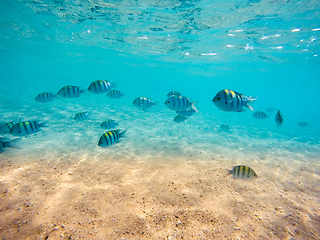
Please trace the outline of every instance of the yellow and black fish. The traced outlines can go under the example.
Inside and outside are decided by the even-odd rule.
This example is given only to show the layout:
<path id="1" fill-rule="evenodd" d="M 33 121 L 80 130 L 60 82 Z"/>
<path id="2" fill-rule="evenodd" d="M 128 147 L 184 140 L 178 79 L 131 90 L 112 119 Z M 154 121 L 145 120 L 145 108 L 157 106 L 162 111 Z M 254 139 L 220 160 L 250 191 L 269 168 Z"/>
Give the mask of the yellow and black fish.
<path id="1" fill-rule="evenodd" d="M 283 122 L 283 118 L 281 113 L 279 109 L 276 115 L 275 120 L 275 121 L 278 126 L 281 126 Z"/>
<path id="2" fill-rule="evenodd" d="M 57 97 L 58 96 L 50 92 L 44 92 L 39 94 L 38 94 L 36 98 L 35 97 L 35 101 L 42 103 L 51 102 L 49 101 L 55 100 L 53 99 Z"/>
<path id="3" fill-rule="evenodd" d="M 38 123 L 38 121 L 26 121 L 24 122 L 20 122 L 16 124 L 11 128 L 9 133 L 16 136 L 24 136 L 38 132 L 42 130 L 41 127 L 47 127 L 46 123 Z"/>
<path id="4" fill-rule="evenodd" d="M 241 112 L 245 111 L 242 107 L 246 107 L 252 110 L 251 103 L 257 99 L 250 96 L 246 96 L 242 94 L 232 90 L 226 89 L 222 89 L 224 90 L 219 91 L 212 100 L 212 101 L 220 110 L 230 112 Z"/>
<path id="5" fill-rule="evenodd" d="M 91 83 L 88 88 L 88 91 L 95 94 L 100 94 L 108 92 L 113 86 L 112 84 L 107 81 L 103 80 L 96 80 Z"/>
<path id="6" fill-rule="evenodd" d="M 78 97 L 83 93 L 84 93 L 84 90 L 80 90 L 80 88 L 76 86 L 64 86 L 66 87 L 62 87 L 57 94 L 58 95 L 61 97 L 67 98 L 71 98 Z"/>
<path id="7" fill-rule="evenodd" d="M 167 97 L 174 96 L 181 96 L 181 94 L 179 92 L 175 91 L 170 91 L 167 95 Z"/>
<path id="8" fill-rule="evenodd" d="M 112 90 L 108 92 L 107 95 L 109 97 L 115 99 L 120 98 L 124 96 L 125 95 L 118 90 Z"/>
<path id="9" fill-rule="evenodd" d="M 118 124 L 118 122 L 114 120 L 110 119 L 106 119 L 105 121 L 101 123 L 100 127 L 106 128 L 108 129 L 115 128 Z"/>
<path id="10" fill-rule="evenodd" d="M 257 119 L 264 119 L 268 117 L 266 114 L 266 113 L 260 111 L 256 111 L 255 114 L 254 112 L 252 116 Z"/>
<path id="11" fill-rule="evenodd" d="M 257 175 L 253 169 L 247 166 L 241 165 L 237 165 L 239 166 L 235 166 L 231 171 L 230 169 L 227 175 L 227 176 L 232 174 L 233 178 L 242 179 L 253 179 L 257 177 Z"/>
<path id="12" fill-rule="evenodd" d="M 81 113 L 77 113 L 74 117 L 74 120 L 79 121 L 87 120 L 89 118 L 90 114 L 90 112 L 79 112 Z"/>
<path id="13" fill-rule="evenodd" d="M 119 142 L 120 141 L 120 137 L 123 137 L 126 131 L 126 128 L 124 131 L 120 132 L 121 130 L 119 129 L 117 130 L 113 130 L 105 132 L 100 138 L 98 144 L 98 146 L 103 147 L 107 147 Z"/>

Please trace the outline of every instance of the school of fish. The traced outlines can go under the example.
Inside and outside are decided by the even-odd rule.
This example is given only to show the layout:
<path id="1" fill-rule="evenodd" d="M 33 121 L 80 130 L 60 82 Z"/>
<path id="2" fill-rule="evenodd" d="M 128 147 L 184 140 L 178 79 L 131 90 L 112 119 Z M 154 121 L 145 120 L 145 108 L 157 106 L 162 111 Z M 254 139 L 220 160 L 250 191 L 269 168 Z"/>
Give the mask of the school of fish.
<path id="1" fill-rule="evenodd" d="M 41 122 L 33 120 L 27 121 L 16 120 L 9 122 L 4 122 L 0 123 L 0 133 L 5 134 L 10 134 L 19 137 L 11 140 L 0 136 L 0 154 L 7 148 L 19 148 L 17 143 L 22 137 L 39 132 L 44 127 L 48 126 L 46 122 Z M 224 89 L 217 92 L 212 101 L 216 107 L 222 111 L 229 112 L 245 112 L 244 107 L 254 111 L 251 104 L 258 99 L 229 89 Z M 178 91 L 171 91 L 166 96 L 167 98 L 163 104 L 170 110 L 176 113 L 173 121 L 176 123 L 182 123 L 199 112 L 196 106 L 196 102 L 191 102 L 189 98 L 182 96 Z M 121 138 L 125 136 L 127 129 L 115 129 L 119 122 L 112 119 L 106 119 L 100 125 L 101 128 L 108 129 L 101 135 L 97 145 L 100 147 L 108 147 L 119 142 Z M 64 86 L 55 94 L 51 92 L 44 92 L 39 94 L 35 97 L 35 101 L 42 103 L 48 103 L 59 97 L 66 98 L 76 98 L 81 96 L 86 91 L 77 86 Z M 118 99 L 126 96 L 120 91 L 112 88 L 116 86 L 105 80 L 95 80 L 89 86 L 87 91 L 94 94 L 106 94 L 107 98 Z M 232 175 L 234 178 L 243 179 L 252 179 L 257 177 L 255 171 L 247 166 L 239 165 L 228 171 L 228 175 Z M 157 103 L 146 97 L 139 96 L 131 103 L 143 111 L 147 111 L 157 106 Z M 89 119 L 91 112 L 78 112 L 74 117 L 74 121 L 83 121 Z M 279 109 L 275 116 L 275 124 L 280 127 L 283 123 L 283 116 Z M 264 119 L 269 118 L 267 114 L 261 111 L 255 111 L 252 116 L 257 119 Z M 231 129 L 230 125 L 224 124 L 220 127 L 222 131 L 227 131 Z M 304 127 L 310 124 L 301 121 L 297 126 Z M 276 111 L 272 107 L 265 110 L 270 113 Z"/>

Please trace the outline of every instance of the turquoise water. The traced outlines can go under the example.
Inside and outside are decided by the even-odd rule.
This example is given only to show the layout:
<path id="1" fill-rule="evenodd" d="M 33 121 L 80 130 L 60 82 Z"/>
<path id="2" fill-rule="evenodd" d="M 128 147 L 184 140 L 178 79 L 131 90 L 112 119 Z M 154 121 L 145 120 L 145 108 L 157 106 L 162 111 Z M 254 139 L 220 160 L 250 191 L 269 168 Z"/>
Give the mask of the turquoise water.
<path id="1" fill-rule="evenodd" d="M 295 166 L 307 166 L 309 175 L 302 177 L 315 183 L 314 196 L 319 196 L 320 116 L 319 90 L 320 86 L 320 1 L 231 1 L 70 1 L 38 0 L 34 1 L 2 0 L 0 4 L 0 115 L 0 122 L 8 122 L 17 119 L 24 121 L 36 120 L 48 123 L 40 132 L 24 137 L 19 143 L 20 149 L 7 148 L 0 157 L 4 161 L 22 161 L 31 162 L 39 160 L 50 161 L 58 159 L 62 161 L 102 161 L 110 159 L 121 160 L 145 159 L 149 161 L 184 159 L 192 161 L 202 160 L 229 159 L 227 163 L 217 162 L 220 167 L 228 169 L 237 164 L 252 165 L 262 178 L 270 175 L 276 165 L 287 166 L 290 173 L 295 173 Z M 67 99 L 59 97 L 48 103 L 37 103 L 34 98 L 41 92 L 57 93 L 63 86 L 72 85 L 87 89 L 90 83 L 99 79 L 108 80 L 126 95 L 120 99 L 110 99 L 104 94 L 96 95 L 87 91 L 78 98 Z M 248 109 L 244 112 L 223 112 L 212 103 L 212 99 L 221 89 L 230 89 L 258 99 L 251 105 L 257 111 L 265 111 L 269 117 L 263 120 L 258 120 L 252 117 L 253 112 Z M 199 113 L 178 124 L 173 121 L 176 114 L 164 105 L 167 93 L 176 90 L 196 103 Z M 126 137 L 110 148 L 105 149 L 98 147 L 98 141 L 104 130 L 98 126 L 107 118 L 118 120 L 120 129 L 127 129 Z M 157 105 L 145 113 L 132 104 L 134 99 L 141 96 L 152 99 Z M 92 111 L 89 119 L 82 122 L 73 121 L 75 114 L 83 111 Z M 265 110 L 270 107 L 282 112 L 284 121 L 279 128 L 275 122 L 276 111 L 269 113 Z M 221 124 L 227 124 L 232 128 L 226 132 L 220 129 Z M 298 122 L 307 122 L 309 126 L 299 127 Z M 2 134 L 4 138 L 15 139 L 10 134 Z"/>

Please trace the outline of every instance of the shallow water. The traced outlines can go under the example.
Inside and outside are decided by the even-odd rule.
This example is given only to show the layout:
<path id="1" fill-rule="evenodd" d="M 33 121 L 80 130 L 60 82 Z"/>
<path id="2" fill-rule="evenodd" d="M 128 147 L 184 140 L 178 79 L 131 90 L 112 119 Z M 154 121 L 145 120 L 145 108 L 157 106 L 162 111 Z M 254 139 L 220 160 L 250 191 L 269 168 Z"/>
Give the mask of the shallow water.
<path id="1" fill-rule="evenodd" d="M 2 239 L 292 239 L 320 239 L 320 143 L 318 90 L 320 77 L 319 64 L 319 1 L 228 1 L 223 4 L 215 1 L 61 1 L 4 1 L 0 2 L 0 84 L 0 122 L 37 120 L 48 124 L 40 132 L 26 136 L 18 143 L 19 149 L 7 148 L 0 155 L 0 173 L 1 203 L 0 235 Z M 104 94 L 97 95 L 86 91 L 78 98 L 67 99 L 59 97 L 48 103 L 37 103 L 34 98 L 41 92 L 57 93 L 62 86 L 73 85 L 86 90 L 90 83 L 99 79 L 108 80 L 126 95 L 120 99 L 110 99 Z M 269 117 L 265 119 L 254 119 L 249 108 L 244 112 L 222 112 L 211 101 L 217 92 L 226 87 L 258 99 L 252 105 L 255 110 L 264 111 Z M 173 121 L 176 114 L 164 105 L 167 93 L 174 90 L 196 102 L 199 113 L 178 124 Z M 108 148 L 98 147 L 98 140 L 105 130 L 99 126 L 107 118 L 119 121 L 118 129 L 127 129 L 126 136 L 118 143 Z M 225 176 L 234 165 L 249 165 L 258 175 L 257 179 L 246 181 Z M 131 104 L 139 96 L 147 97 L 156 102 L 156 106 L 145 112 Z M 269 107 L 281 110 L 284 118 L 283 126 L 278 127 L 275 122 L 275 112 L 266 112 Z M 91 111 L 89 120 L 78 122 L 73 119 L 76 113 Z M 227 123 L 231 128 L 225 132 L 219 127 Z M 310 125 L 304 127 L 297 126 L 302 120 Z M 15 139 L 11 134 L 1 134 L 4 138 Z"/>

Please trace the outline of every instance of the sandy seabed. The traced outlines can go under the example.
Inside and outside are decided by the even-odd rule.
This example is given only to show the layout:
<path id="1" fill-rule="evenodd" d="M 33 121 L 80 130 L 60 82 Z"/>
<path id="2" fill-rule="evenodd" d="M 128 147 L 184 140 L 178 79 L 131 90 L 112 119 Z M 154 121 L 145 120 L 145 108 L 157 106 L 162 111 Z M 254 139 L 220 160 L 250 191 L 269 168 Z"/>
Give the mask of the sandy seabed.
<path id="1" fill-rule="evenodd" d="M 0 182 L 1 204 L 0 235 L 1 239 L 320 239 L 320 170 L 318 162 L 305 162 L 267 166 L 259 170 L 259 177 L 251 181 L 238 180 L 230 177 L 225 177 L 227 166 L 233 163 L 221 156 L 221 159 L 163 159 L 159 158 L 115 159 L 96 160 L 96 159 L 44 160 L 39 159 L 15 161 L 3 157 L 0 162 Z M 259 168 L 253 164 L 254 169 Z"/>

